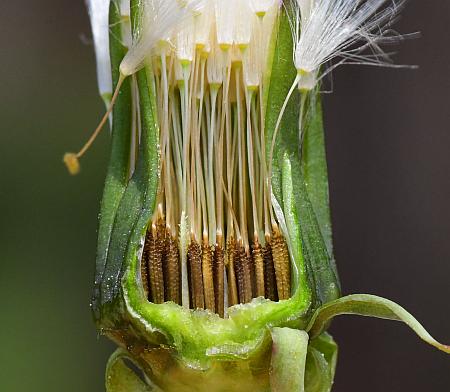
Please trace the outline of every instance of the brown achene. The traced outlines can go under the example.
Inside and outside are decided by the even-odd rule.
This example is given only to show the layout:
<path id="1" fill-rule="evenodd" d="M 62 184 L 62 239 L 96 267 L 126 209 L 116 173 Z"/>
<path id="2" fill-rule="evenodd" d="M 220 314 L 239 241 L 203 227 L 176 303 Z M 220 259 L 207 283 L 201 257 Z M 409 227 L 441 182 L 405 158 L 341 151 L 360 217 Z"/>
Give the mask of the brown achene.
<path id="1" fill-rule="evenodd" d="M 202 245 L 192 240 L 187 253 L 188 265 L 190 302 L 188 306 L 192 309 L 206 309 L 224 318 L 226 307 L 250 302 L 253 298 L 262 297 L 275 301 L 289 299 L 291 294 L 290 260 L 287 245 L 279 229 L 275 228 L 272 238 L 267 238 L 265 247 L 255 242 L 251 252 L 234 240 L 228 241 L 225 248 L 219 243 L 214 246 L 210 246 L 206 237 Z M 158 224 L 151 224 L 147 232 L 141 263 L 141 274 L 144 291 L 149 301 L 158 304 L 170 301 L 181 305 L 181 261 L 179 257 L 179 245 L 177 239 L 172 237 L 166 227 L 162 215 L 157 220 Z"/>

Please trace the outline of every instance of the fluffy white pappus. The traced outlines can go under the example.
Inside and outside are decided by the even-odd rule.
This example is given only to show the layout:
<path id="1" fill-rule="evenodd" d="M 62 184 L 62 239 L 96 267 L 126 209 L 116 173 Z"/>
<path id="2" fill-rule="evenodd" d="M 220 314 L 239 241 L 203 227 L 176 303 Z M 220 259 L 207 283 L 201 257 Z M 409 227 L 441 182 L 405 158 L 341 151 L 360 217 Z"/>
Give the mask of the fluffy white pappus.
<path id="1" fill-rule="evenodd" d="M 388 55 L 383 52 L 378 45 L 383 42 L 389 42 L 398 38 L 389 34 L 389 28 L 403 7 L 406 0 L 295 0 L 291 25 L 293 32 L 295 49 L 294 54 L 294 62 L 299 74 L 299 89 L 310 90 L 315 87 L 319 70 L 322 65 L 336 58 L 340 58 L 339 62 L 323 72 L 321 78 L 337 66 L 346 63 L 353 63 L 375 65 L 387 65 L 389 61 Z M 363 54 L 364 49 L 371 49 L 371 53 Z"/>
<path id="2" fill-rule="evenodd" d="M 106 97 L 112 95 L 112 80 L 109 47 L 109 10 L 110 0 L 86 0 L 86 3 L 89 13 L 96 57 L 97 69 L 98 86 L 101 97 Z"/>
<path id="3" fill-rule="evenodd" d="M 139 26 L 139 30 L 128 53 L 124 58 L 120 66 L 120 71 L 123 76 L 128 76 L 133 74 L 143 67 L 147 59 L 151 54 L 158 42 L 169 39 L 179 27 L 183 25 L 185 20 L 203 8 L 206 0 L 193 0 L 189 1 L 171 0 L 143 0 L 140 15 Z"/>

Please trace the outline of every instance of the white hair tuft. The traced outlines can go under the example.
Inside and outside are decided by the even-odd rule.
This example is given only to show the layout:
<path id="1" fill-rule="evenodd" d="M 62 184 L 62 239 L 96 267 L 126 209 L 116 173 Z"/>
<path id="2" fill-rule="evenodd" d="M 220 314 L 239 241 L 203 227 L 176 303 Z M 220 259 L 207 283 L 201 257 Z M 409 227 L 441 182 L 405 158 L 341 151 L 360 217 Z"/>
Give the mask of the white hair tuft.
<path id="1" fill-rule="evenodd" d="M 394 39 L 389 34 L 389 28 L 404 5 L 405 0 L 296 0 L 293 8 L 291 24 L 293 31 L 295 48 L 294 53 L 294 62 L 299 74 L 299 87 L 308 90 L 315 86 L 318 72 L 321 66 L 337 57 L 341 59 L 337 65 L 347 62 L 376 65 L 387 64 L 389 59 L 387 55 L 380 49 L 379 44 Z M 361 53 L 365 48 L 370 48 L 372 53 L 365 55 Z M 321 77 L 337 66 L 335 65 L 322 73 Z"/>
<path id="2" fill-rule="evenodd" d="M 120 70 L 123 76 L 128 76 L 138 71 L 143 66 L 155 47 L 159 41 L 164 40 L 171 36 L 178 27 L 182 26 L 185 20 L 203 8 L 205 1 L 201 0 L 182 1 L 176 0 L 143 0 L 139 24 L 140 29 L 134 41 L 132 46 L 120 65 Z"/>

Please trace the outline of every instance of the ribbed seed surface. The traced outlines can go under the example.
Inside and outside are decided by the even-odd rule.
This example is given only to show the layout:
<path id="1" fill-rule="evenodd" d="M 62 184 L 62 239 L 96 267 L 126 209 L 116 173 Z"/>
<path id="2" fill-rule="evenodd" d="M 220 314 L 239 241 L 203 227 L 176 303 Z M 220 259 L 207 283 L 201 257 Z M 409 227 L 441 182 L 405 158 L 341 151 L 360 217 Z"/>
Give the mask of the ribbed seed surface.
<path id="1" fill-rule="evenodd" d="M 167 232 L 167 245 L 165 262 L 165 268 L 166 298 L 168 301 L 172 301 L 180 305 L 180 272 L 179 249 L 177 239 L 173 237 Z"/>
<path id="2" fill-rule="evenodd" d="M 253 257 L 255 276 L 255 297 L 264 297 L 265 295 L 264 266 L 264 262 L 263 251 L 260 244 L 256 241 L 253 247 Z"/>
<path id="3" fill-rule="evenodd" d="M 205 308 L 215 313 L 215 302 L 213 272 L 213 249 L 207 242 L 202 245 L 202 266 L 203 278 L 204 296 Z"/>
<path id="4" fill-rule="evenodd" d="M 215 302 L 215 306 L 216 312 L 220 317 L 224 317 L 224 255 L 224 250 L 221 245 L 217 245 L 214 252 L 214 261 L 213 265 L 214 269 L 214 282 Z"/>
<path id="5" fill-rule="evenodd" d="M 228 284 L 228 303 L 230 307 L 239 303 L 238 292 L 238 285 L 236 271 L 237 269 L 235 261 L 236 255 L 235 242 L 233 239 L 227 240 L 226 259 L 227 280 Z"/>
<path id="6" fill-rule="evenodd" d="M 194 241 L 189 245 L 188 252 L 188 260 L 191 286 L 190 288 L 192 304 L 192 308 L 197 309 L 204 309 L 205 306 L 204 297 L 203 276 L 202 271 L 202 249 L 201 245 Z"/>
<path id="7" fill-rule="evenodd" d="M 243 260 L 243 267 L 244 275 L 245 295 L 243 303 L 246 303 L 250 302 L 253 297 L 252 270 L 253 270 L 252 265 L 252 259 L 251 254 L 249 249 L 248 249 L 244 251 Z"/>
<path id="8" fill-rule="evenodd" d="M 162 266 L 162 251 L 161 244 L 158 240 L 158 235 L 156 225 L 152 225 L 151 229 L 147 232 L 146 241 L 144 248 L 144 252 L 147 256 L 147 260 L 150 289 L 150 300 L 154 303 L 164 303 L 164 282 Z"/>
<path id="9" fill-rule="evenodd" d="M 250 267 L 251 257 L 242 246 L 238 246 L 235 253 L 235 269 L 237 278 L 239 297 L 239 303 L 247 303 L 251 301 L 252 297 L 252 291 L 250 271 Z"/>
<path id="10" fill-rule="evenodd" d="M 278 295 L 280 301 L 281 300 L 288 299 L 290 296 L 290 271 L 289 254 L 288 250 L 287 245 L 279 230 L 275 228 L 273 235 L 272 244 L 272 252 L 276 278 Z"/>
<path id="11" fill-rule="evenodd" d="M 263 249 L 264 263 L 264 270 L 265 298 L 269 299 L 273 301 L 277 301 L 278 297 L 276 283 L 275 272 L 272 254 L 271 242 L 269 241 Z"/>
<path id="12" fill-rule="evenodd" d="M 273 301 L 286 299 L 290 298 L 291 274 L 289 253 L 287 244 L 278 227 L 274 227 L 272 235 L 266 238 L 266 243 L 263 248 L 256 239 L 251 249 L 235 242 L 233 238 L 228 240 L 225 248 L 221 245 L 222 241 L 218 237 L 218 243 L 214 246 L 208 243 L 208 239 L 204 237 L 202 245 L 193 239 L 188 248 L 187 258 L 190 299 L 190 307 L 194 309 L 207 309 L 224 318 L 225 289 L 228 292 L 227 305 L 231 306 L 241 303 L 248 303 L 255 297 L 264 297 Z M 166 227 L 163 219 L 159 218 L 157 222 L 152 224 L 146 235 L 141 265 L 141 272 L 143 288 L 150 302 L 159 304 L 165 301 L 172 301 L 180 305 L 181 299 L 181 272 L 179 246 L 178 239 L 171 234 L 170 230 Z M 224 275 L 226 271 L 227 277 L 227 287 L 224 286 Z"/>
<path id="13" fill-rule="evenodd" d="M 256 296 L 256 276 L 254 260 L 252 251 L 249 247 L 246 251 L 246 262 L 248 266 L 249 279 L 250 283 L 251 293 L 251 298 L 257 297 Z"/>
<path id="14" fill-rule="evenodd" d="M 238 292 L 238 299 L 237 303 L 244 303 L 243 299 L 245 295 L 244 290 L 245 292 L 244 281 L 243 271 L 242 260 L 242 256 L 239 250 L 240 249 L 235 248 L 234 251 L 234 263 L 236 279 Z"/>

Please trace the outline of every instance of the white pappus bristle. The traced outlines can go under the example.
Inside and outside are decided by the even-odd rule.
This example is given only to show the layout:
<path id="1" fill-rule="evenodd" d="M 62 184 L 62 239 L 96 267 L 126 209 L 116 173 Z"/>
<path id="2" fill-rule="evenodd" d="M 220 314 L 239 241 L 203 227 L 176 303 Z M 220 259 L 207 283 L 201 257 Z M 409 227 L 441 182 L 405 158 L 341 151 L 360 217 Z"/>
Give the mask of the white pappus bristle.
<path id="1" fill-rule="evenodd" d="M 340 58 L 338 64 L 342 64 L 347 62 L 378 65 L 386 62 L 387 58 L 378 45 L 382 41 L 389 39 L 386 35 L 389 26 L 404 4 L 404 0 L 297 0 L 293 12 L 293 19 L 292 23 L 295 48 L 294 57 L 294 62 L 299 74 L 299 89 L 309 90 L 315 87 L 320 67 L 324 64 L 336 58 Z M 369 47 L 373 50 L 367 56 L 360 52 Z M 329 69 L 321 73 L 322 78 L 330 69 Z"/>
<path id="2" fill-rule="evenodd" d="M 139 70 L 145 63 L 159 41 L 167 39 L 178 28 L 184 25 L 185 20 L 191 17 L 193 13 L 202 8 L 204 1 L 200 0 L 194 0 L 187 3 L 183 3 L 177 0 L 142 0 L 141 21 L 139 22 L 140 30 L 137 35 L 130 50 L 122 61 L 120 68 L 122 75 L 128 76 Z"/>

